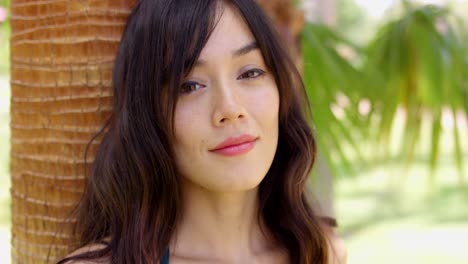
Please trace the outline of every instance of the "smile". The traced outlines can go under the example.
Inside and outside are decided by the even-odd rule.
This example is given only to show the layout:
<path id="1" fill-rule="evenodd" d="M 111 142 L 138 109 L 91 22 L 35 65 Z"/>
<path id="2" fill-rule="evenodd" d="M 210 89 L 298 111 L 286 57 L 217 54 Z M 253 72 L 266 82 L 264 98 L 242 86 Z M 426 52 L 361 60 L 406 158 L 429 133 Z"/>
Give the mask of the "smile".
<path id="1" fill-rule="evenodd" d="M 246 153 L 253 149 L 256 143 L 257 138 L 251 136 L 243 135 L 243 136 L 236 138 L 230 138 L 225 141 L 210 151 L 211 152 L 222 155 L 227 156 L 232 156 L 241 155 Z"/>

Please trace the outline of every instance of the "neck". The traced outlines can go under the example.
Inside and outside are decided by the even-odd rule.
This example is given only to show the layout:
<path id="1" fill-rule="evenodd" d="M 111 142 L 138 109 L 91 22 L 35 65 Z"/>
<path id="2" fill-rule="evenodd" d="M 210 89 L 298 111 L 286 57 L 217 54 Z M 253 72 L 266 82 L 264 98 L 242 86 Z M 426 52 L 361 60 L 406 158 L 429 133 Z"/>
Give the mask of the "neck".
<path id="1" fill-rule="evenodd" d="M 271 247 L 270 239 L 267 239 L 261 230 L 258 215 L 258 187 L 251 190 L 227 193 L 215 193 L 189 183 L 182 185 L 184 197 L 182 197 L 183 205 L 181 221 L 178 225 L 175 238 L 171 243 L 171 253 L 189 258 L 202 259 L 231 260 L 238 261 L 242 259 L 247 259 Z"/>

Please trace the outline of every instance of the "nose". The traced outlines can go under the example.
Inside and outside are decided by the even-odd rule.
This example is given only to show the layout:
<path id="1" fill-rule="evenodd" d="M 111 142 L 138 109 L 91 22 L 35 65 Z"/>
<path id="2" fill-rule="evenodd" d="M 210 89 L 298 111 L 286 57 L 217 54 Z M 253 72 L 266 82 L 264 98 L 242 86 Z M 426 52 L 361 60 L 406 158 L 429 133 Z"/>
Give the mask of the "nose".
<path id="1" fill-rule="evenodd" d="M 246 115 L 245 109 L 239 94 L 234 86 L 235 85 L 224 85 L 218 88 L 212 97 L 214 107 L 213 110 L 213 122 L 215 126 L 222 126 L 227 124 L 232 123 L 238 122 L 244 119 Z"/>

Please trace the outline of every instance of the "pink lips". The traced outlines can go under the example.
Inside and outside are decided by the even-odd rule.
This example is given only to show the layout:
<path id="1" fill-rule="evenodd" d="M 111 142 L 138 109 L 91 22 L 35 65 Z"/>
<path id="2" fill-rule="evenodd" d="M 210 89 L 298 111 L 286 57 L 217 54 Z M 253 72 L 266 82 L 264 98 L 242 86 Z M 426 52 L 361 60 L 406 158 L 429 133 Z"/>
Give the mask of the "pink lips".
<path id="1" fill-rule="evenodd" d="M 254 146 L 257 138 L 250 135 L 245 134 L 238 137 L 232 137 L 228 138 L 209 151 L 219 154 L 227 156 L 231 156 L 240 155 L 246 153 L 251 150 Z"/>

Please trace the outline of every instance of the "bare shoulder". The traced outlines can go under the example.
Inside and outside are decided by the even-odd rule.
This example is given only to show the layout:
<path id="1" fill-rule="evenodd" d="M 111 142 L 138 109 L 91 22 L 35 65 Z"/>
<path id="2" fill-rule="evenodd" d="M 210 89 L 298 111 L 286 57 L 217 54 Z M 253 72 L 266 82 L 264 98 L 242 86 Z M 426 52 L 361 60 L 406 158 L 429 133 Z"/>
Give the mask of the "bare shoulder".
<path id="1" fill-rule="evenodd" d="M 82 254 L 99 250 L 105 248 L 105 244 L 91 244 L 86 246 L 85 246 L 76 250 L 70 254 L 65 257 L 66 258 L 71 258 Z M 107 257 L 105 258 L 95 259 L 91 260 L 71 259 L 65 262 L 65 264 L 106 264 L 111 263 L 110 259 Z"/>
<path id="2" fill-rule="evenodd" d="M 329 259 L 329 264 L 346 264 L 347 262 L 347 249 L 344 241 L 342 237 L 341 237 L 337 234 L 335 229 L 334 228 L 329 230 L 331 231 L 326 233 L 328 233 L 328 237 Z"/>

